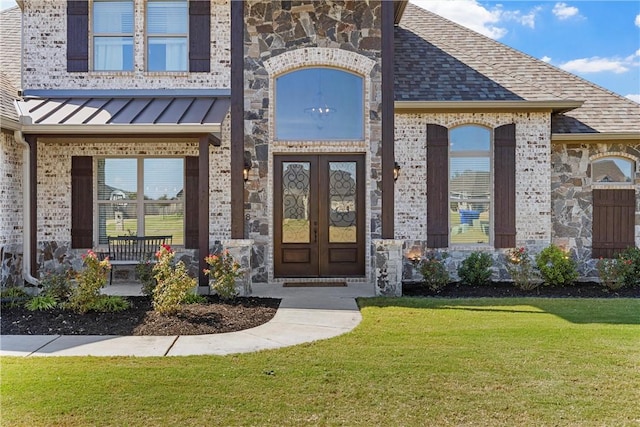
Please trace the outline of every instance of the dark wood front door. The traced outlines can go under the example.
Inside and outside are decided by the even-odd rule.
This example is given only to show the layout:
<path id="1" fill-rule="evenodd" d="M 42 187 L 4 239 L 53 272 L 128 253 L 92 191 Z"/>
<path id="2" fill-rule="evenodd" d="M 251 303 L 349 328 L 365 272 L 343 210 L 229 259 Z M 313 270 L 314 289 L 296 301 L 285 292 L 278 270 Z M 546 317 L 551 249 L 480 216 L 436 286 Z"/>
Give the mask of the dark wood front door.
<path id="1" fill-rule="evenodd" d="M 365 276 L 365 192 L 364 157 L 359 155 L 283 155 L 274 157 L 274 269 L 276 277 L 332 277 Z"/>

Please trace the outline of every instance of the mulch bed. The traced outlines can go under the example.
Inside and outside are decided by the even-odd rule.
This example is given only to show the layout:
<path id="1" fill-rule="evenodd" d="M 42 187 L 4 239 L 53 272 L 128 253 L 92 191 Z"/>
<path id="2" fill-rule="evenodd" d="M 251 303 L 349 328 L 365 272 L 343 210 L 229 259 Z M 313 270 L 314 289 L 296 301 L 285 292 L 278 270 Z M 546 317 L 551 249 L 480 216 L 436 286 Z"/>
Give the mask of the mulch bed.
<path id="1" fill-rule="evenodd" d="M 22 307 L 2 307 L 1 318 L 1 334 L 6 335 L 157 335 L 161 336 L 212 334 L 239 331 L 264 324 L 273 318 L 280 303 L 279 299 L 265 298 L 241 297 L 229 302 L 221 301 L 216 296 L 209 296 L 207 304 L 195 304 L 185 305 L 182 311 L 176 316 L 163 316 L 153 311 L 150 297 L 126 297 L 133 304 L 130 309 L 117 313 L 101 313 L 91 312 L 84 314 L 78 314 L 70 311 L 58 309 L 47 311 L 29 311 Z"/>
<path id="2" fill-rule="evenodd" d="M 609 290 L 597 283 L 590 282 L 578 283 L 574 285 L 561 287 L 547 286 L 539 286 L 535 289 L 527 291 L 521 290 L 515 287 L 510 283 L 494 282 L 486 286 L 471 286 L 458 283 L 451 283 L 438 292 L 434 292 L 418 283 L 404 283 L 403 288 L 403 296 L 421 296 L 455 298 L 502 297 L 538 297 L 561 298 L 640 298 L 640 287 L 624 288 L 615 291 Z"/>

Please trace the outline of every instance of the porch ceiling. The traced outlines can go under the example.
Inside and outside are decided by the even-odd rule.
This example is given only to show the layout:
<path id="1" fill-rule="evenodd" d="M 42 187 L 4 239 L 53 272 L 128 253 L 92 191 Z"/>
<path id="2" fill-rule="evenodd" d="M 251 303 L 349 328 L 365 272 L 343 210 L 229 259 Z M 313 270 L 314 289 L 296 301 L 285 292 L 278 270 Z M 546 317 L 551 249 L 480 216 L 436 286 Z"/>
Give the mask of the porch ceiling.
<path id="1" fill-rule="evenodd" d="M 211 91 L 183 93 L 155 91 L 111 91 L 107 93 L 95 91 L 57 92 L 50 93 L 25 94 L 24 98 L 15 102 L 24 133 L 55 134 L 140 134 L 153 133 L 172 134 L 195 133 L 210 133 L 219 137 L 223 120 L 229 111 L 230 99 L 227 94 Z"/>

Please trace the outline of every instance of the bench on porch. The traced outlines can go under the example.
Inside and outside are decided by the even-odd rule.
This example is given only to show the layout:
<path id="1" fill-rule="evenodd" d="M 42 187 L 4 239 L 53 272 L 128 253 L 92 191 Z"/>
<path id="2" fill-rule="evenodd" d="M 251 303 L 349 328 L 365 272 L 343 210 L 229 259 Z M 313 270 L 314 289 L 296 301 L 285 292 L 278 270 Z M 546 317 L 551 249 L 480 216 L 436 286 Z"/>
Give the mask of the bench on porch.
<path id="1" fill-rule="evenodd" d="M 167 244 L 171 245 L 172 236 L 108 236 L 108 255 L 111 266 L 109 284 L 111 284 L 113 277 L 113 271 L 115 266 L 132 265 L 136 265 L 142 262 L 154 262 L 155 254 L 159 249 L 161 245 Z"/>

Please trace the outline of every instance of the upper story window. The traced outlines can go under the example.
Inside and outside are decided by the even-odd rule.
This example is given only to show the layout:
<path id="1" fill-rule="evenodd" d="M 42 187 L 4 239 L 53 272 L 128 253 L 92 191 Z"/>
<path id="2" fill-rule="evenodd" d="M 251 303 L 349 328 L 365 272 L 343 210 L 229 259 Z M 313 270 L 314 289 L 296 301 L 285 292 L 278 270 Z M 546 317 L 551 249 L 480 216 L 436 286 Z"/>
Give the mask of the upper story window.
<path id="1" fill-rule="evenodd" d="M 492 157 L 491 130 L 473 124 L 452 129 L 449 134 L 449 172 L 450 242 L 454 244 L 488 244 L 490 240 L 492 193 L 493 184 L 492 173 Z"/>
<path id="2" fill-rule="evenodd" d="M 188 0 L 150 0 L 146 3 L 147 71 L 188 71 Z"/>
<path id="3" fill-rule="evenodd" d="M 293 71 L 275 78 L 276 101 L 275 110 L 275 137 L 280 140 L 361 140 L 364 136 L 364 110 L 363 77 L 341 70 L 317 67 Z"/>
<path id="4" fill-rule="evenodd" d="M 133 0 L 96 0 L 93 4 L 93 69 L 97 71 L 133 71 L 133 51 L 134 13 Z"/>
<path id="5" fill-rule="evenodd" d="M 606 157 L 593 161 L 591 165 L 592 183 L 605 184 L 603 183 L 629 184 L 633 183 L 634 173 L 634 161 L 620 157 Z"/>

